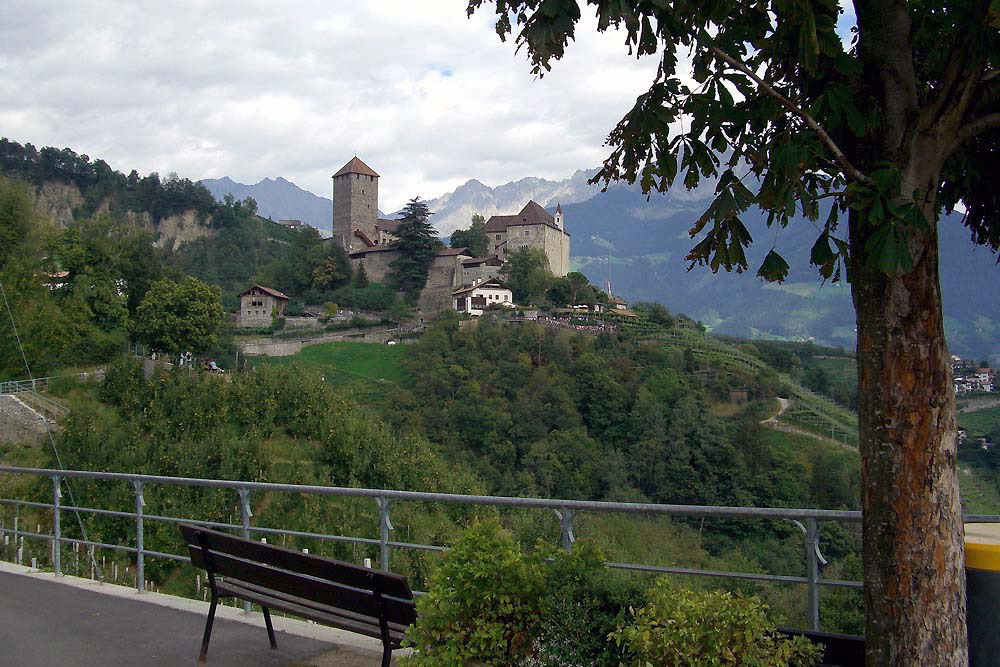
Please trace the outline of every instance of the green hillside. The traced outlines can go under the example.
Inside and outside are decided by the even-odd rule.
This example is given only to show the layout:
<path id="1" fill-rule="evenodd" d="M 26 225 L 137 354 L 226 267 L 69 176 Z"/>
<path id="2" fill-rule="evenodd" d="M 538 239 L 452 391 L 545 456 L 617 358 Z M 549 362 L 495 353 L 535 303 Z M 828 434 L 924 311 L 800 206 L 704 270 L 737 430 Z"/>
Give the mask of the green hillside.
<path id="1" fill-rule="evenodd" d="M 1000 429 L 1000 407 L 996 407 L 972 412 L 958 414 L 958 425 L 967 430 L 970 436 L 975 437 L 984 437 L 992 432 Z"/>
<path id="2" fill-rule="evenodd" d="M 297 355 L 284 357 L 253 357 L 253 365 L 260 367 L 273 366 L 277 367 L 296 366 L 320 375 L 327 383 L 360 402 L 367 403 L 384 399 L 390 388 L 402 381 L 404 374 L 401 363 L 407 354 L 407 345 L 389 345 L 355 342 L 334 342 L 326 344 L 307 346 Z"/>

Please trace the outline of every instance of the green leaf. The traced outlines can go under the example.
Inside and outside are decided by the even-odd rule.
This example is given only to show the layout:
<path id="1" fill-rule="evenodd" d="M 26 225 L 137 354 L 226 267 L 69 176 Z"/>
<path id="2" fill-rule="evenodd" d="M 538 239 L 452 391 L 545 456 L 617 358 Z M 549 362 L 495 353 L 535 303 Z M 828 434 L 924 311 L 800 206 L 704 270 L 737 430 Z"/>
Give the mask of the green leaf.
<path id="1" fill-rule="evenodd" d="M 810 260 L 811 264 L 818 266 L 824 266 L 832 262 L 837 258 L 837 254 L 830 248 L 829 239 L 829 235 L 825 233 L 818 237 L 811 250 L 811 255 Z"/>
<path id="2" fill-rule="evenodd" d="M 865 244 L 866 262 L 869 267 L 877 269 L 887 274 L 894 274 L 900 271 L 907 272 L 912 270 L 913 262 L 907 244 L 907 234 L 896 225 L 892 224 L 886 224 L 877 228 Z"/>
<path id="3" fill-rule="evenodd" d="M 789 266 L 786 260 L 772 248 L 766 256 L 757 273 L 757 276 L 769 282 L 781 282 L 785 280 L 788 274 Z"/>
<path id="4" fill-rule="evenodd" d="M 805 13 L 802 24 L 799 28 L 799 61 L 803 68 L 810 72 L 815 72 L 817 68 L 819 51 L 819 44 L 817 36 L 815 13 L 814 14 L 810 3 L 802 3 L 801 7 L 804 9 Z"/>

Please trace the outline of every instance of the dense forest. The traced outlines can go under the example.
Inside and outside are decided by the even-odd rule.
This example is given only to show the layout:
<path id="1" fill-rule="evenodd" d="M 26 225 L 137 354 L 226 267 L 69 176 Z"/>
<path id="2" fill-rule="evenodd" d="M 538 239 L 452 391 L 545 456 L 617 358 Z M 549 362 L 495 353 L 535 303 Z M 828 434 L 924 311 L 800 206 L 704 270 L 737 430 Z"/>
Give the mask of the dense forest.
<path id="1" fill-rule="evenodd" d="M 753 375 L 729 371 L 706 374 L 681 352 L 626 337 L 577 335 L 528 323 L 515 327 L 485 319 L 474 327 L 461 329 L 456 316 L 445 316 L 418 342 L 406 362 L 410 386 L 396 396 L 387 417 L 401 428 L 417 428 L 455 459 L 467 462 L 495 493 L 670 503 L 856 508 L 856 488 L 845 457 L 813 461 L 808 469 L 773 453 L 767 446 L 759 422 L 767 417 L 779 388 L 767 371 Z M 731 388 L 748 388 L 750 404 L 740 407 L 729 403 Z"/>

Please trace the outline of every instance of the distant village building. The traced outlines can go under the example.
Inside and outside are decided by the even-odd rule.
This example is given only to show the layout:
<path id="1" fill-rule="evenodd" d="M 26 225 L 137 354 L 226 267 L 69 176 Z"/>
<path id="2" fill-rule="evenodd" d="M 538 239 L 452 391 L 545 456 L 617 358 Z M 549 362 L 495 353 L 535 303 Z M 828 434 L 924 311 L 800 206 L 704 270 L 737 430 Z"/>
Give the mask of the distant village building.
<path id="1" fill-rule="evenodd" d="M 953 355 L 951 359 L 951 367 L 954 387 L 956 394 L 974 393 L 988 393 L 996 391 L 996 371 L 989 367 L 980 367 L 972 361 Z"/>
<path id="2" fill-rule="evenodd" d="M 418 302 L 418 307 L 425 312 L 436 312 L 454 305 L 456 288 L 471 286 L 492 279 L 499 279 L 501 268 L 508 254 L 521 247 L 537 247 L 544 251 L 549 260 L 549 268 L 556 276 L 564 276 L 569 270 L 569 234 L 565 233 L 562 207 L 557 207 L 554 217 L 533 201 L 529 202 L 517 215 L 491 217 L 486 226 L 490 249 L 486 257 L 474 257 L 467 248 L 443 248 L 439 250 L 429 270 L 427 282 Z M 392 263 L 400 254 L 394 245 L 398 238 L 399 221 L 378 217 L 378 190 L 379 174 L 356 156 L 333 175 L 333 241 L 348 253 L 354 271 L 363 262 L 370 281 L 385 283 Z"/>
<path id="3" fill-rule="evenodd" d="M 454 298 L 454 308 L 459 312 L 477 316 L 481 315 L 490 305 L 497 305 L 509 308 L 514 308 L 512 291 L 500 281 L 494 278 L 490 278 L 479 281 L 472 285 L 455 290 L 452 294 Z"/>
<path id="4" fill-rule="evenodd" d="M 305 224 L 301 221 L 296 219 L 282 219 L 278 221 L 278 224 L 290 229 L 298 229 L 302 228 Z"/>
<path id="5" fill-rule="evenodd" d="M 257 328 L 271 326 L 273 317 L 279 317 L 283 315 L 285 307 L 290 298 L 277 290 L 255 284 L 240 295 L 241 303 L 236 325 L 241 328 Z"/>

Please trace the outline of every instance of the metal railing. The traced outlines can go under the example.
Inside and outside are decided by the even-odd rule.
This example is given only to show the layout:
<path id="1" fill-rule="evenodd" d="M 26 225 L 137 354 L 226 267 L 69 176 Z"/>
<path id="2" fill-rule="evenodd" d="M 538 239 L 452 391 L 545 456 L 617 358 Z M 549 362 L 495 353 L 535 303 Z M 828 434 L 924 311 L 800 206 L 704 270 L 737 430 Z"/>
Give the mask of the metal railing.
<path id="1" fill-rule="evenodd" d="M 144 521 L 185 522 L 208 527 L 236 530 L 247 539 L 253 534 L 309 538 L 379 547 L 381 569 L 389 571 L 391 549 L 413 549 L 429 551 L 448 551 L 444 546 L 396 541 L 391 539 L 390 505 L 394 502 L 421 502 L 547 510 L 558 516 L 561 546 L 571 551 L 574 540 L 573 521 L 581 512 L 753 520 L 787 520 L 795 524 L 804 534 L 803 550 L 806 566 L 806 577 L 695 569 L 666 566 L 612 562 L 605 563 L 609 568 L 654 573 L 688 575 L 803 585 L 807 586 L 807 618 L 812 629 L 820 630 L 819 605 L 821 587 L 863 588 L 862 582 L 821 578 L 819 564 L 827 564 L 820 551 L 820 521 L 861 522 L 861 512 L 809 509 L 705 506 L 587 501 L 468 495 L 205 479 L 0 466 L 0 472 L 50 478 L 52 486 L 52 503 L 0 498 L 0 505 L 52 510 L 52 533 L 28 532 L 16 525 L 13 529 L 0 525 L 0 535 L 13 535 L 16 541 L 25 537 L 49 541 L 52 567 L 56 575 L 62 575 L 60 545 L 65 544 L 105 548 L 136 555 L 137 592 L 145 591 L 144 562 L 146 556 L 191 562 L 186 556 L 149 550 L 144 547 Z M 252 511 L 249 495 L 255 492 L 287 492 L 339 497 L 369 498 L 375 501 L 378 511 L 378 539 L 278 529 L 251 525 Z M 233 490 L 239 498 L 240 524 L 205 521 L 190 517 L 176 517 L 145 514 L 145 486 L 154 484 L 204 487 Z M 127 518 L 135 521 L 135 546 L 118 545 L 66 537 L 61 534 L 60 515 L 64 510 Z M 132 485 L 134 493 L 134 512 L 62 505 L 62 483 L 71 478 L 119 481 Z M 966 522 L 1000 522 L 1000 515 L 965 515 Z"/>
<path id="2" fill-rule="evenodd" d="M 21 391 L 10 395 L 15 400 L 20 401 L 23 405 L 36 413 L 41 417 L 46 420 L 54 422 L 59 418 L 69 414 L 69 408 L 63 405 L 45 397 L 31 390 Z"/>
<path id="3" fill-rule="evenodd" d="M 84 382 L 93 381 L 102 381 L 105 373 L 103 369 L 99 369 L 91 372 L 83 372 L 78 374 L 63 376 L 54 376 L 20 380 L 0 381 L 0 394 L 13 394 L 21 392 L 37 392 L 47 390 L 49 384 L 52 380 L 63 379 L 72 379 Z"/>

